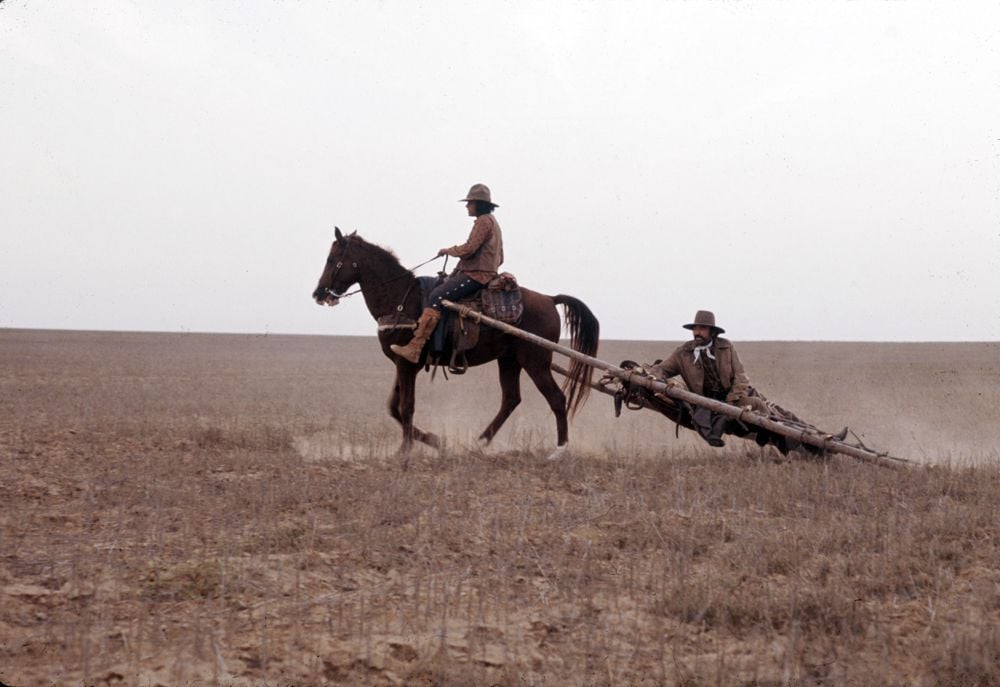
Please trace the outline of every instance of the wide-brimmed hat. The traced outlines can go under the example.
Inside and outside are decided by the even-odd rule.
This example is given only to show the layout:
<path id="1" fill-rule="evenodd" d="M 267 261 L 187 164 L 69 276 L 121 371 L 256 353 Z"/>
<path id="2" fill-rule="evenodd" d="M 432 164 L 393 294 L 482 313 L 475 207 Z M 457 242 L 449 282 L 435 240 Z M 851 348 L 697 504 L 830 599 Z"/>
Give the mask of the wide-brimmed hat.
<path id="1" fill-rule="evenodd" d="M 482 201 L 487 203 L 494 207 L 499 207 L 497 204 L 492 202 L 490 189 L 485 184 L 474 184 L 470 189 L 466 197 L 459 200 L 459 202 L 478 201 Z"/>
<path id="2" fill-rule="evenodd" d="M 683 327 L 690 330 L 697 326 L 707 326 L 712 328 L 717 333 L 725 333 L 724 329 L 716 325 L 714 313 L 710 311 L 700 310 L 696 313 L 693 323 L 683 325 Z"/>

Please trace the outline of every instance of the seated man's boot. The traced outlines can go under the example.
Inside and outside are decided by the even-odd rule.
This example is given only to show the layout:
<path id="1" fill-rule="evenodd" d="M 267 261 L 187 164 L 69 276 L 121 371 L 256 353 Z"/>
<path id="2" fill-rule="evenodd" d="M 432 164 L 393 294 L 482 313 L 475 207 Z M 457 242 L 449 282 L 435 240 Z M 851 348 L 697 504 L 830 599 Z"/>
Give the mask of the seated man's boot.
<path id="1" fill-rule="evenodd" d="M 699 435 L 710 445 L 714 447 L 723 447 L 725 443 L 721 436 L 724 430 L 726 417 L 715 413 L 705 407 L 695 406 L 691 413 L 692 422 Z"/>
<path id="2" fill-rule="evenodd" d="M 713 447 L 721 447 L 726 445 L 722 438 L 728 422 L 728 418 L 724 415 L 712 413 L 710 430 L 705 440 Z"/>
<path id="3" fill-rule="evenodd" d="M 390 349 L 399 356 L 413 363 L 418 363 L 423 348 L 434 329 L 441 316 L 441 312 L 433 308 L 425 308 L 421 314 L 416 326 L 413 337 L 408 344 L 404 346 L 395 344 L 391 345 Z"/>

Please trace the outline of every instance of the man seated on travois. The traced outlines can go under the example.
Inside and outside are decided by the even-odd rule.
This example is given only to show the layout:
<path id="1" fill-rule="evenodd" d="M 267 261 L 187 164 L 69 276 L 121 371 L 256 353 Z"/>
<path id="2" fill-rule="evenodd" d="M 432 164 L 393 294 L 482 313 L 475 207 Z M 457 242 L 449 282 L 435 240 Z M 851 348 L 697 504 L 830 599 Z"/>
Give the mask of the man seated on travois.
<path id="1" fill-rule="evenodd" d="M 741 361 L 732 342 L 720 336 L 725 330 L 716 324 L 714 312 L 699 309 L 693 322 L 682 326 L 692 331 L 692 339 L 675 349 L 666 360 L 648 367 L 646 371 L 671 385 L 670 378 L 680 375 L 688 389 L 694 393 L 746 409 L 764 416 L 791 423 L 804 429 L 819 430 L 801 420 L 794 414 L 769 401 L 751 386 Z M 697 406 L 690 409 L 693 422 L 701 436 L 712 446 L 724 446 L 722 436 L 728 421 L 728 417 Z M 786 450 L 797 447 L 797 443 L 782 439 L 781 447 Z M 846 435 L 846 428 L 837 438 L 842 440 Z"/>

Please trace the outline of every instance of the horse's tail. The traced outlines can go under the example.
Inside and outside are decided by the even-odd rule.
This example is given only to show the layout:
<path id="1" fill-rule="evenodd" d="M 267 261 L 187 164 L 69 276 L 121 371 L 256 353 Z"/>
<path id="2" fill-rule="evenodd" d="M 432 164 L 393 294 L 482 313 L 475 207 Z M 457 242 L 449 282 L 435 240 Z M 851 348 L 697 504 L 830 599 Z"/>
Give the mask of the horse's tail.
<path id="1" fill-rule="evenodd" d="M 590 309 L 580 300 L 571 296 L 561 294 L 553 297 L 555 304 L 564 306 L 566 326 L 570 334 L 571 347 L 579 352 L 592 357 L 596 355 L 599 343 L 599 322 Z M 563 384 L 563 390 L 567 398 L 567 409 L 571 418 L 575 414 L 576 410 L 584 404 L 590 392 L 594 368 L 575 359 L 571 363 L 568 375 Z"/>

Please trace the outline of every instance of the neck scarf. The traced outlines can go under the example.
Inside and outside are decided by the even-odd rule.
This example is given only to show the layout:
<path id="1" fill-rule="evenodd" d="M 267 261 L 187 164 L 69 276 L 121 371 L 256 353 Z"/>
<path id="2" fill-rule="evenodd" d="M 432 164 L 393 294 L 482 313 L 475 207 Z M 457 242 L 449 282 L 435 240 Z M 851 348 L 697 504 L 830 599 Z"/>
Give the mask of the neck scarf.
<path id="1" fill-rule="evenodd" d="M 714 360 L 716 359 L 711 350 L 714 340 L 710 340 L 709 343 L 699 346 L 695 346 L 693 350 L 693 362 L 697 364 L 703 351 L 709 359 Z"/>

